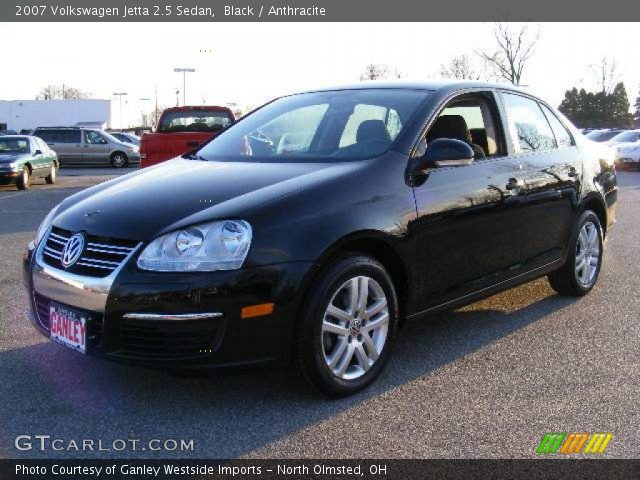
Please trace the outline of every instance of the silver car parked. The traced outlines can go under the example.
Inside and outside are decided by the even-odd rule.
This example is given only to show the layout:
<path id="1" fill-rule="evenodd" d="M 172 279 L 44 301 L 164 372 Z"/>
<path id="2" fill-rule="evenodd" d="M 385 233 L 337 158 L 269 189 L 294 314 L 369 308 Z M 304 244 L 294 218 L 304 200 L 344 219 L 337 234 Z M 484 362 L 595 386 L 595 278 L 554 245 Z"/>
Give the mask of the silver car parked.
<path id="1" fill-rule="evenodd" d="M 42 139 L 57 153 L 61 166 L 70 166 L 109 165 L 119 168 L 139 164 L 139 147 L 122 141 L 101 130 L 77 127 L 39 127 L 32 134 Z"/>

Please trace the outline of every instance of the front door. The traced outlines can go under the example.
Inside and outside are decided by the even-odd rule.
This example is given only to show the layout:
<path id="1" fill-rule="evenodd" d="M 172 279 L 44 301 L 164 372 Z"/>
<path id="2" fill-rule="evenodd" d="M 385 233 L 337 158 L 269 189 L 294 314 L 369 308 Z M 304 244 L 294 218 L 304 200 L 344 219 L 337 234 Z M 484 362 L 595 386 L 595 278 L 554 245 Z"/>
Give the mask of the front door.
<path id="1" fill-rule="evenodd" d="M 109 164 L 109 152 L 110 150 L 108 141 L 100 132 L 92 130 L 84 130 L 84 146 L 83 163 L 88 164 Z"/>
<path id="2" fill-rule="evenodd" d="M 419 257 L 421 276 L 422 309 L 428 309 L 483 289 L 518 274 L 521 257 L 521 235 L 524 199 L 521 167 L 517 157 L 507 155 L 504 128 L 493 92 L 478 92 L 454 99 L 443 109 L 426 134 L 427 143 L 437 138 L 454 138 L 469 143 L 477 154 L 470 165 L 451 167 L 437 167 L 430 170 L 421 185 L 414 185 L 418 214 Z"/>

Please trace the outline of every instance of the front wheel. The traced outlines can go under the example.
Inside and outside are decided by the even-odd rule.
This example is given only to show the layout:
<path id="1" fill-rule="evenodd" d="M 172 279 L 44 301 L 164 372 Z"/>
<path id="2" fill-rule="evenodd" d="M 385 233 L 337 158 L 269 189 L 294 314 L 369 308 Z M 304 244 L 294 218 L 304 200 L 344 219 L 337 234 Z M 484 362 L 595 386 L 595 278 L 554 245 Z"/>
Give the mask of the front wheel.
<path id="1" fill-rule="evenodd" d="M 23 169 L 22 174 L 18 178 L 17 182 L 17 186 L 19 190 L 26 190 L 30 188 L 31 181 L 31 177 L 29 168 L 26 165 Z"/>
<path id="2" fill-rule="evenodd" d="M 360 254 L 339 259 L 330 264 L 312 287 L 296 332 L 296 365 L 303 379 L 315 390 L 327 396 L 334 397 L 346 396 L 360 391 L 376 379 L 388 360 L 398 324 L 398 307 L 396 293 L 391 278 L 382 265 L 372 258 Z"/>
<path id="3" fill-rule="evenodd" d="M 569 254 L 565 263 L 559 270 L 553 272 L 548 276 L 551 287 L 561 295 L 574 296 L 582 296 L 587 294 L 596 284 L 600 271 L 602 262 L 603 246 L 602 228 L 598 217 L 592 210 L 586 210 L 581 215 L 576 223 L 569 245 Z"/>
<path id="4" fill-rule="evenodd" d="M 128 158 L 125 153 L 119 152 L 115 152 L 111 157 L 111 166 L 115 168 L 122 168 L 127 166 L 128 164 Z"/>
<path id="5" fill-rule="evenodd" d="M 49 184 L 53 184 L 56 182 L 57 172 L 57 167 L 54 163 L 50 168 L 50 172 L 49 173 L 45 178 L 46 183 Z"/>

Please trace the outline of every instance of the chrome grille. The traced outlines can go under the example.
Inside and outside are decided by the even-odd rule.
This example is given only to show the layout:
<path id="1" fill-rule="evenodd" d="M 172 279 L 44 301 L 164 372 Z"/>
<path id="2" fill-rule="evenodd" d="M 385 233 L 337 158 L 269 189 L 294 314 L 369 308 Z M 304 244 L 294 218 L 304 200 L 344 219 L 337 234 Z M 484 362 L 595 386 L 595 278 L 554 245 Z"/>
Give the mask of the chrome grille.
<path id="1" fill-rule="evenodd" d="M 88 235 L 85 236 L 85 248 L 79 260 L 74 264 L 66 269 L 61 262 L 63 249 L 73 233 L 53 226 L 42 251 L 44 261 L 47 265 L 73 273 L 95 277 L 106 277 L 121 265 L 137 247 L 137 242 L 133 241 Z"/>

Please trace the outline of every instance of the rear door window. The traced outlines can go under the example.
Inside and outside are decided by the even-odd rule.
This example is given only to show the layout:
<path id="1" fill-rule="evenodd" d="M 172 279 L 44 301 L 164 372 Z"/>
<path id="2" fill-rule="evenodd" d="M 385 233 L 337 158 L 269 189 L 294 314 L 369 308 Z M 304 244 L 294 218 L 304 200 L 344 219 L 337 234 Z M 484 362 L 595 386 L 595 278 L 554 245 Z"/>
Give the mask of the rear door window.
<path id="1" fill-rule="evenodd" d="M 81 143 L 81 134 L 80 130 L 65 130 L 61 131 L 60 138 L 57 142 L 64 143 Z"/>
<path id="2" fill-rule="evenodd" d="M 538 103 L 524 96 L 513 94 L 503 93 L 510 132 L 517 151 L 521 153 L 528 153 L 540 151 L 545 151 L 557 148 L 556 140 L 552 130 Z"/>
<path id="3" fill-rule="evenodd" d="M 568 147 L 572 146 L 573 142 L 571 134 L 569 133 L 567 129 L 550 109 L 543 104 L 539 104 L 544 113 L 548 120 L 555 135 L 556 140 L 559 147 Z"/>
<path id="4" fill-rule="evenodd" d="M 38 137 L 47 142 L 53 143 L 55 141 L 54 139 L 56 135 L 56 132 L 51 130 L 39 130 L 34 134 Z"/>

